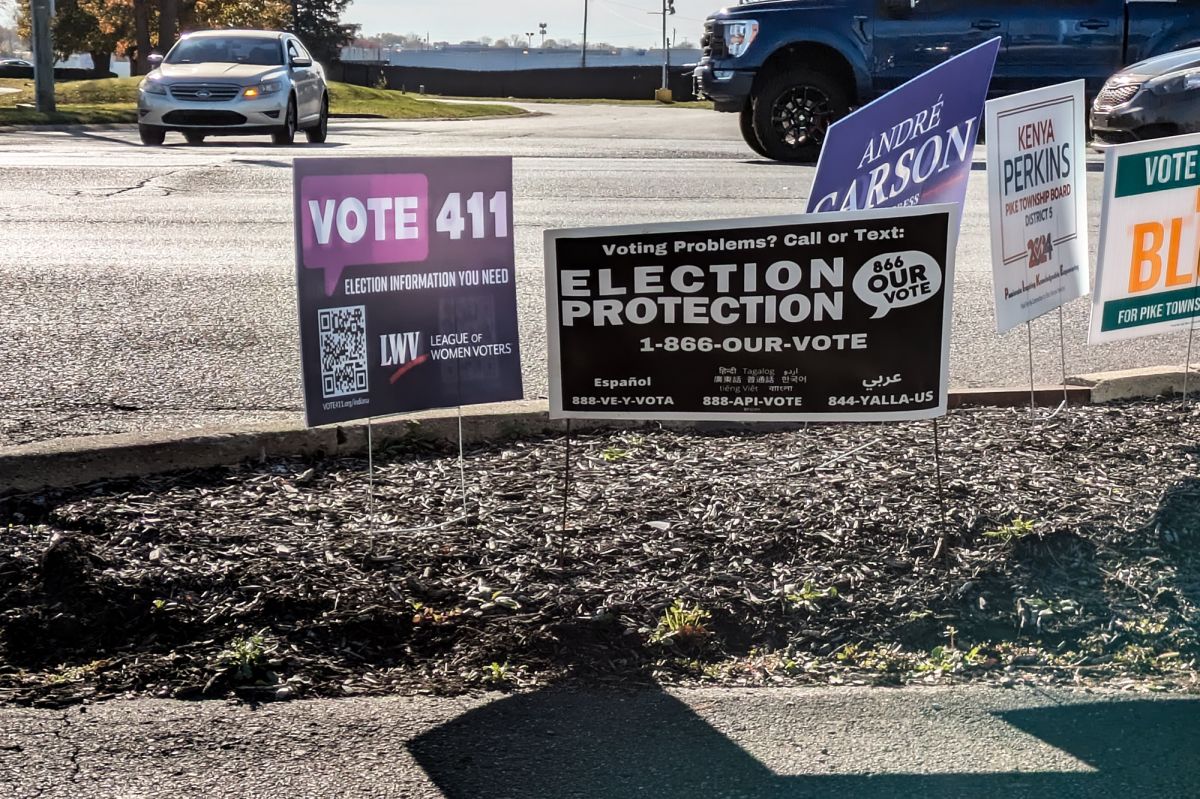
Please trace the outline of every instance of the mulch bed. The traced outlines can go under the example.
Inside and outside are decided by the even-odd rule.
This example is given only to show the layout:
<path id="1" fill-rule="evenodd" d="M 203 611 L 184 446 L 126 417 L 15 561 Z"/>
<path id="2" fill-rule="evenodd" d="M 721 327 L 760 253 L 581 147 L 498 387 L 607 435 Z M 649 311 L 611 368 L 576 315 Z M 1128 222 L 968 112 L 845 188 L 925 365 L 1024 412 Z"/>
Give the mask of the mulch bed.
<path id="1" fill-rule="evenodd" d="M 278 461 L 0 500 L 0 700 L 46 705 L 132 694 L 194 698 L 235 694 L 257 699 L 525 687 L 559 681 L 890 682 L 957 680 L 1104 682 L 1137 687 L 1200 691 L 1200 489 L 1195 412 L 1172 402 L 1068 409 L 1031 425 L 1027 410 L 957 410 L 940 424 L 942 503 L 932 456 L 933 424 L 815 426 L 791 432 L 683 433 L 654 427 L 573 438 L 572 481 L 563 533 L 565 438 L 519 440 L 467 451 L 465 516 L 457 454 L 420 440 L 376 454 L 372 501 L 365 459 Z"/>

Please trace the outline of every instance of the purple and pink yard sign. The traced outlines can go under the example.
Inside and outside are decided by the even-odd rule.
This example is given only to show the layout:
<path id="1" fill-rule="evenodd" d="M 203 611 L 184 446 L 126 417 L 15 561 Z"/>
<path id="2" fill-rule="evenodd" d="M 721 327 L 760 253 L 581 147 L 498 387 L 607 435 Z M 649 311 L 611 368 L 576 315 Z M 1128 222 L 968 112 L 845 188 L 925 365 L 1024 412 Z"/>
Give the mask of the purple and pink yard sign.
<path id="1" fill-rule="evenodd" d="M 310 426 L 433 408 L 519 399 L 523 396 L 519 353 L 512 232 L 512 175 L 510 158 L 296 159 L 294 185 L 298 293 L 306 420 Z"/>

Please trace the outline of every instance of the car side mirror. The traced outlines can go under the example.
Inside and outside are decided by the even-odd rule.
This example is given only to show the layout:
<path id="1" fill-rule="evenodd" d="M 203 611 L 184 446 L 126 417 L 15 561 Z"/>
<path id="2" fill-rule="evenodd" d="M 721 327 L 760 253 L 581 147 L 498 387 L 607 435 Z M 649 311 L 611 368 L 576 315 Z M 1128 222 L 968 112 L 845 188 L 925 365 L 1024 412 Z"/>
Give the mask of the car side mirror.
<path id="1" fill-rule="evenodd" d="M 905 19 L 910 17 L 919 0 L 885 0 L 885 6 L 887 14 L 892 18 L 901 19 Z"/>
<path id="2" fill-rule="evenodd" d="M 160 53 L 151 53 L 147 58 L 148 63 L 153 67 L 157 67 L 164 61 L 164 56 Z"/>
<path id="3" fill-rule="evenodd" d="M 311 67 L 313 63 L 311 59 L 300 57 L 292 57 L 290 62 L 292 67 L 296 67 L 300 68 Z"/>

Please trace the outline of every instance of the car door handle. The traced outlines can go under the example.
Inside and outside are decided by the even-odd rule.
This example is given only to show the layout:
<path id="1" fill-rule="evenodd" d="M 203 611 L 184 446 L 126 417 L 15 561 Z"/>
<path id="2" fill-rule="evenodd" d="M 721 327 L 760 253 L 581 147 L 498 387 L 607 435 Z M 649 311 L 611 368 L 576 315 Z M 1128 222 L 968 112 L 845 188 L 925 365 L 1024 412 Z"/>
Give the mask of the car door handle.
<path id="1" fill-rule="evenodd" d="M 1097 30 L 1110 27 L 1110 23 L 1106 20 L 1094 19 L 1089 19 L 1081 22 L 1079 27 L 1090 30 Z"/>
<path id="2" fill-rule="evenodd" d="M 980 30 L 992 30 L 1001 27 L 1001 22 L 990 19 L 982 19 L 980 20 L 976 20 L 971 23 L 972 28 Z"/>

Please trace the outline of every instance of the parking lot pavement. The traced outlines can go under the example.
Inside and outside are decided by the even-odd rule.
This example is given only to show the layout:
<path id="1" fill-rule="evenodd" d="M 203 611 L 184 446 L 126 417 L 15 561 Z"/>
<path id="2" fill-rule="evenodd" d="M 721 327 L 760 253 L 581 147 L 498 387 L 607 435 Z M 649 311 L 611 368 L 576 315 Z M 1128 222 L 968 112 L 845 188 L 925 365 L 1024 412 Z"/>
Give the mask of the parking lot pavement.
<path id="1" fill-rule="evenodd" d="M 0 707 L 0 794 L 17 798 L 298 797 L 404 797 L 408 799 L 606 799 L 643 796 L 658 799 L 805 799 L 992 796 L 1069 799 L 1119 795 L 1182 799 L 1200 795 L 1200 770 L 1193 755 L 1200 744 L 1199 699 L 1115 693 L 970 687 L 891 689 L 843 688 L 686 689 L 613 692 L 552 690 L 471 697 L 320 700 L 256 706 L 215 702 L 117 701 L 52 711 Z"/>
<path id="2" fill-rule="evenodd" d="M 546 394 L 542 232 L 546 228 L 798 213 L 804 210 L 813 169 L 758 159 L 739 138 L 736 117 L 700 109 L 534 104 L 535 116 L 440 122 L 337 121 L 327 145 L 272 146 L 266 138 L 215 140 L 195 147 L 173 136 L 165 148 L 143 148 L 132 128 L 0 133 L 0 222 L 6 234 L 0 257 L 0 357 L 9 378 L 0 385 L 0 447 L 64 436 L 235 425 L 251 421 L 298 421 L 300 405 L 291 209 L 291 160 L 300 156 L 510 155 L 514 156 L 517 283 L 526 395 L 532 399 Z M 1025 330 L 994 334 L 982 147 L 977 149 L 958 255 L 950 379 L 955 386 L 1019 385 L 1029 380 Z M 1079 373 L 1183 361 L 1187 336 L 1159 337 L 1091 348 L 1084 344 L 1089 306 L 1080 299 L 1065 312 L 1067 371 Z M 1061 377 L 1057 314 L 1032 325 L 1037 381 L 1052 383 Z M 1094 235 L 1102 175 L 1095 155 L 1088 173 Z"/>

